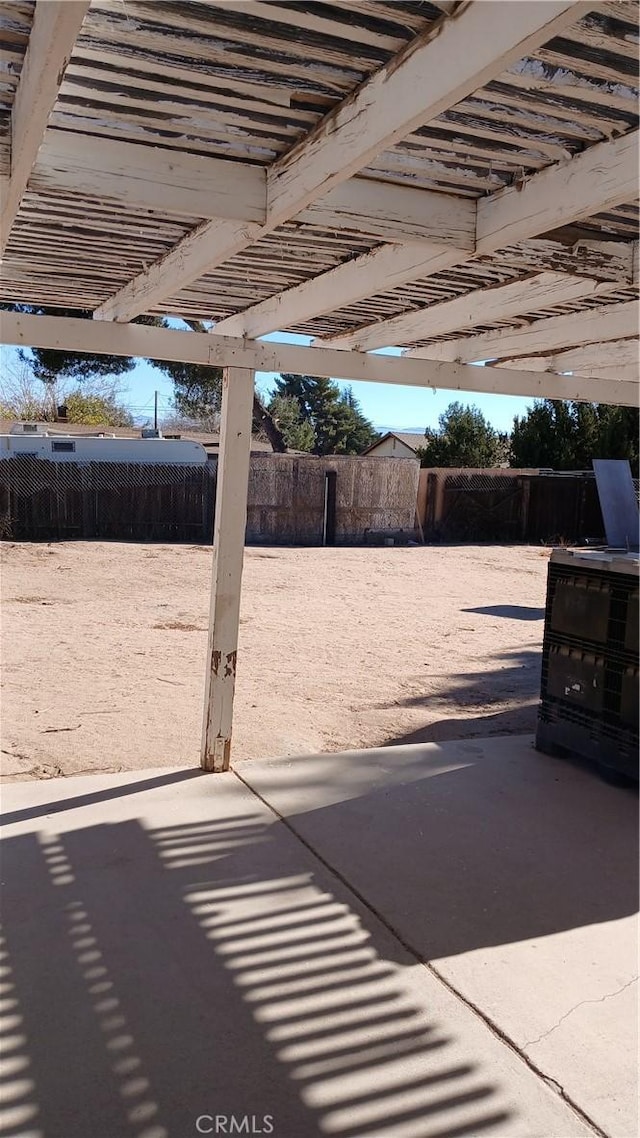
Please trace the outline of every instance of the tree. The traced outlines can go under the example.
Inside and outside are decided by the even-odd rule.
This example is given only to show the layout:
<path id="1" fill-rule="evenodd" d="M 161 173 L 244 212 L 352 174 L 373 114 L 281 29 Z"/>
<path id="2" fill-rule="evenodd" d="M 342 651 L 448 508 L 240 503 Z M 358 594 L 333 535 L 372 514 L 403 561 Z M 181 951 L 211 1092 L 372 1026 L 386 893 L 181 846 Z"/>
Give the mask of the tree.
<path id="1" fill-rule="evenodd" d="M 303 418 L 301 409 L 297 400 L 293 396 L 275 395 L 268 408 L 274 421 L 281 432 L 288 448 L 298 451 L 312 452 L 315 442 L 315 435 L 310 421 Z"/>
<path id="2" fill-rule="evenodd" d="M 222 401 L 222 388 L 223 368 L 194 364 L 179 363 L 150 359 L 150 363 L 169 376 L 174 382 L 174 406 L 178 415 L 186 418 L 193 424 L 205 430 L 212 429 L 212 425 L 219 417 Z M 284 453 L 288 446 L 273 419 L 254 387 L 253 402 L 253 430 L 255 434 L 263 434 L 269 441 L 274 452 Z M 208 325 L 201 321 L 185 318 L 185 322 L 192 331 L 206 334 L 209 330 Z"/>
<path id="3" fill-rule="evenodd" d="M 133 417 L 124 406 L 118 403 L 114 395 L 107 395 L 78 388 L 69 392 L 65 397 L 65 403 L 67 410 L 67 419 L 70 424 L 82 424 L 92 426 L 106 425 L 116 427 L 134 427 Z"/>
<path id="4" fill-rule="evenodd" d="M 638 475 L 638 439 L 640 422 L 638 409 L 544 399 L 535 402 L 524 417 L 515 419 L 511 447 L 511 465 L 517 467 L 541 467 L 556 470 L 590 470 L 593 457 L 629 459 L 634 475 Z"/>
<path id="5" fill-rule="evenodd" d="M 17 368 L 7 367 L 0 386 L 0 412 L 4 418 L 49 422 L 56 421 L 58 406 L 65 404 L 67 421 L 71 424 L 122 426 L 133 426 L 133 418 L 127 410 L 118 400 L 119 390 L 115 381 L 98 378 L 85 381 L 82 386 L 70 384 L 69 380 L 57 378 L 53 381 L 45 381 L 35 377 L 23 359 Z"/>
<path id="6" fill-rule="evenodd" d="M 170 378 L 174 385 L 174 405 L 177 416 L 205 430 L 211 429 L 211 424 L 220 410 L 222 387 L 222 369 L 196 364 L 151 359 L 147 361 Z M 27 353 L 21 350 L 19 354 L 22 361 L 30 367 L 35 377 L 45 384 L 54 384 L 57 379 L 76 378 L 80 383 L 91 378 L 125 375 L 135 367 L 136 360 L 128 357 L 34 348 Z M 255 392 L 253 406 L 253 423 L 255 431 L 264 433 L 275 451 L 286 451 L 286 443 L 259 396 Z M 54 314 L 71 317 L 92 319 L 92 313 L 86 310 L 54 309 L 37 306 L 5 303 L 0 305 L 0 309 L 41 315 Z M 166 328 L 169 324 L 163 317 L 143 316 L 136 317 L 134 323 Z M 193 331 L 208 332 L 208 326 L 201 321 L 184 320 Z"/>
<path id="7" fill-rule="evenodd" d="M 319 455 L 336 454 L 358 454 L 375 440 L 377 434 L 372 425 L 363 414 L 357 400 L 350 389 L 342 392 L 336 383 L 329 379 L 284 373 L 276 380 L 275 389 L 269 409 L 288 407 L 287 415 L 292 415 L 290 403 L 283 405 L 279 400 L 293 401 L 297 404 L 300 424 L 304 424 L 313 434 L 312 452 Z"/>
<path id="8" fill-rule="evenodd" d="M 132 358 L 113 355 L 95 355 L 90 353 L 38 348 L 33 348 L 26 351 L 20 348 L 18 353 L 20 360 L 28 366 L 35 378 L 44 384 L 53 384 L 58 379 L 74 379 L 79 382 L 90 379 L 120 376 L 131 371 L 136 364 Z M 55 309 L 34 305 L 5 303 L 0 305 L 0 309 L 38 315 L 56 315 L 67 317 L 91 319 L 92 315 L 91 311 L 64 308 Z"/>
<path id="9" fill-rule="evenodd" d="M 171 379 L 174 386 L 174 407 L 178 416 L 203 429 L 211 429 L 211 422 L 218 417 L 221 409 L 223 370 L 218 367 L 149 358 L 148 362 Z M 186 320 L 191 331 L 205 333 L 209 330 L 202 321 Z M 162 321 L 162 326 L 168 327 L 166 321 Z"/>
<path id="10" fill-rule="evenodd" d="M 341 394 L 340 400 L 349 413 L 350 423 L 349 444 L 351 448 L 348 453 L 360 454 L 380 437 L 380 432 L 376 431 L 372 424 L 363 414 L 360 402 L 355 396 L 351 387 L 347 387 Z"/>
<path id="11" fill-rule="evenodd" d="M 422 467 L 465 467 L 486 468 L 498 466 L 504 452 L 504 441 L 491 426 L 477 407 L 465 407 L 458 402 L 453 402 L 439 417 L 439 429 L 425 431 L 425 445 L 416 450 Z"/>

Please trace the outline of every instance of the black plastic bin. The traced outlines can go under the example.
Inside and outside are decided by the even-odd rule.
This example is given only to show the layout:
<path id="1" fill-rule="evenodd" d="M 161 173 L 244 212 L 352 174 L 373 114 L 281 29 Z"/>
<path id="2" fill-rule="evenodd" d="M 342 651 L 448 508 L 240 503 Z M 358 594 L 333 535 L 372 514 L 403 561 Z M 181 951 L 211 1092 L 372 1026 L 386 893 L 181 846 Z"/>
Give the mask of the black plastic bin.
<path id="1" fill-rule="evenodd" d="M 639 556 L 609 551 L 578 551 L 554 550 L 549 562 L 543 648 L 542 681 L 536 738 L 536 749 L 547 753 L 570 755 L 595 762 L 604 772 L 638 780 L 639 719 L 638 604 Z"/>

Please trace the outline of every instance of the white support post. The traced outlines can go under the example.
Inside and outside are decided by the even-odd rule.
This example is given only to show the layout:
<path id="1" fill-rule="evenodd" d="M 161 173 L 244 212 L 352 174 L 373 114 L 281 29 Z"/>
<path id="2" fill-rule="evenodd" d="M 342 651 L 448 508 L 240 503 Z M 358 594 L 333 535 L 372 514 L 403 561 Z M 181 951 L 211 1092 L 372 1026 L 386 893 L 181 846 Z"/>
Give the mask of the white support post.
<path id="1" fill-rule="evenodd" d="M 220 453 L 217 473 L 212 582 L 201 759 L 201 767 L 208 772 L 221 772 L 229 769 L 230 762 L 243 559 L 245 535 L 254 383 L 254 370 L 246 368 L 229 367 L 224 370 Z"/>

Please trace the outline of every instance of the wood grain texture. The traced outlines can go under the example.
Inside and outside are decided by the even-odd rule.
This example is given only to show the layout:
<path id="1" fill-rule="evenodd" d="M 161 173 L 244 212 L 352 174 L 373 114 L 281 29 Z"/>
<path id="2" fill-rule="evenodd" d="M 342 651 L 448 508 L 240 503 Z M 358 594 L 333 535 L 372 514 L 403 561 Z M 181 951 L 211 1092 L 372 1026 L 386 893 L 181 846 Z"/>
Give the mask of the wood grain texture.
<path id="1" fill-rule="evenodd" d="M 89 0 L 41 0 L 35 7 L 33 22 L 12 109 L 11 128 L 10 180 L 3 195 L 0 216 L 0 253 L 5 247 L 51 113 L 67 63 L 89 6 Z"/>
<path id="2" fill-rule="evenodd" d="M 599 310 L 537 320 L 515 329 L 510 328 L 481 336 L 469 336 L 462 339 L 444 340 L 406 352 L 409 357 L 466 362 L 493 359 L 513 359 L 519 356 L 531 356 L 537 353 L 551 352 L 591 342 L 599 345 L 624 337 L 634 337 L 638 334 L 639 317 L 637 300 L 623 304 L 605 305 Z"/>
<path id="3" fill-rule="evenodd" d="M 330 127 L 366 91 L 392 91 L 396 72 L 420 51 L 434 58 L 444 39 L 479 25 L 488 5 L 368 0 L 318 6 L 231 0 L 172 6 L 145 0 L 94 0 L 79 32 L 48 120 L 46 135 L 3 254 L 1 299 L 109 310 L 122 321 L 142 303 L 149 311 L 216 321 L 230 333 L 255 336 L 282 326 L 315 337 L 347 337 L 373 323 L 385 342 L 384 324 L 551 271 L 616 287 L 556 303 L 557 294 L 539 298 L 540 309 L 512 317 L 488 312 L 486 322 L 439 335 L 438 351 L 446 341 L 520 333 L 554 319 L 614 320 L 609 310 L 635 302 L 637 278 L 637 179 L 624 174 L 635 162 L 620 158 L 637 129 L 637 6 L 626 3 L 578 5 L 540 40 L 520 41 L 521 57 L 503 55 L 498 71 L 493 64 L 518 20 L 551 18 L 551 7 L 498 4 L 469 52 L 460 52 L 445 77 L 439 62 L 401 108 L 392 100 L 351 131 L 346 162 L 359 162 L 377 130 L 376 152 L 357 173 L 319 195 L 283 224 L 268 229 L 266 187 L 279 167 L 324 133 L 331 147 L 340 146 Z M 10 121 L 33 19 L 33 4 L 19 0 L 0 6 L 3 64 L 0 98 L 0 188 L 7 188 Z M 440 112 L 378 149 L 398 113 L 409 117 L 419 101 Z M 489 243 L 474 251 L 476 211 L 496 224 Z M 464 72 L 475 67 L 479 86 L 465 90 Z M 450 91 L 445 106 L 436 96 L 446 81 Z"/>
<path id="4" fill-rule="evenodd" d="M 515 369 L 480 368 L 464 364 L 436 362 L 355 352 L 341 352 L 331 349 L 241 340 L 220 335 L 168 330 L 129 323 L 118 329 L 118 350 L 124 355 L 197 363 L 204 365 L 330 377 L 351 381 L 377 382 L 422 388 L 484 392 L 614 403 L 638 407 L 640 394 L 637 384 L 620 384 L 614 379 L 591 381 L 582 377 L 553 375 L 545 372 L 528 372 Z M 114 347 L 113 327 L 107 322 L 70 318 L 4 313 L 0 328 L 0 343 L 112 354 Z"/>
<path id="5" fill-rule="evenodd" d="M 375 325 L 358 330 L 332 341 L 333 345 L 365 351 L 375 347 L 407 343 L 414 339 L 440 336 L 461 329 L 487 324 L 588 297 L 601 297 L 615 291 L 617 286 L 610 283 L 599 283 L 566 274 L 546 272 L 529 276 L 510 284 L 479 290 L 424 310 L 408 313 L 386 322 L 381 330 Z"/>

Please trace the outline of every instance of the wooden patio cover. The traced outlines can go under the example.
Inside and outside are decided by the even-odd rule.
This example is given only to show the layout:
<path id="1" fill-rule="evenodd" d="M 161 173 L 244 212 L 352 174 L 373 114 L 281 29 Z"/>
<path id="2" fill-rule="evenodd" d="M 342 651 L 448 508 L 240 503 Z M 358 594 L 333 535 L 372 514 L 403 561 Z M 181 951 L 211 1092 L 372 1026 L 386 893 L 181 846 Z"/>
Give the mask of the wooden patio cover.
<path id="1" fill-rule="evenodd" d="M 36 0 L 1 0 L 0 5 L 0 300 L 85 313 L 85 317 L 2 314 L 0 337 L 6 343 L 180 359 L 226 366 L 227 442 L 220 473 L 241 486 L 248 445 L 229 442 L 229 423 L 244 438 L 254 369 L 278 370 L 467 391 L 499 392 L 638 405 L 638 4 L 630 0 L 350 0 L 313 3 L 281 0 Z M 216 527 L 221 550 L 234 548 L 232 569 L 239 597 L 238 503 L 222 492 Z M 208 334 L 162 330 L 131 323 L 146 313 L 210 321 Z M 313 336 L 311 348 L 257 341 L 276 330 Z M 210 662 L 234 661 L 233 633 Z M 386 346 L 406 349 L 399 358 L 370 353 Z M 226 547 L 223 498 L 233 518 Z"/>

